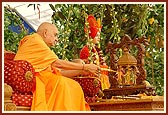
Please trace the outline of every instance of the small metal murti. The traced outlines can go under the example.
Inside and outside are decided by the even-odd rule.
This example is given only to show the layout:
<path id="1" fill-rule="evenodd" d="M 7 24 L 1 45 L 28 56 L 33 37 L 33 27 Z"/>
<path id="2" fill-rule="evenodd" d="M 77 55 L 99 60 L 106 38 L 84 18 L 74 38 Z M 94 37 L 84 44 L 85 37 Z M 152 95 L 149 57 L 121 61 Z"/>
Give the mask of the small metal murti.
<path id="1" fill-rule="evenodd" d="M 117 71 L 118 73 L 117 80 L 119 85 L 126 86 L 132 85 L 136 85 L 136 82 L 137 76 L 136 76 L 139 71 L 137 69 L 137 61 L 135 57 L 130 54 L 128 48 L 124 47 L 123 50 L 123 54 L 119 59 L 117 63 L 118 67 Z"/>

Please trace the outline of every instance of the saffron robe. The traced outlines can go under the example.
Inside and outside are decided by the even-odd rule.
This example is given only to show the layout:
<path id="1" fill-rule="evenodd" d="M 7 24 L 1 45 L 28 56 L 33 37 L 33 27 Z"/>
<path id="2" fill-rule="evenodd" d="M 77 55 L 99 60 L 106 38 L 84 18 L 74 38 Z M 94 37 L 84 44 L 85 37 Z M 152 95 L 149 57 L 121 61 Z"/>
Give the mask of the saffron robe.
<path id="1" fill-rule="evenodd" d="M 86 102 L 84 98 L 84 94 L 82 89 L 80 85 L 75 81 L 70 78 L 69 78 L 62 76 L 56 68 L 51 68 L 51 63 L 57 60 L 58 58 L 55 53 L 51 51 L 49 47 L 46 45 L 41 36 L 36 33 L 34 33 L 34 34 L 26 36 L 21 40 L 15 57 L 14 60 L 25 60 L 31 63 L 33 66 L 37 74 L 36 75 L 36 88 L 34 92 L 33 90 L 33 99 L 31 109 L 33 111 L 81 111 L 90 110 L 89 106 Z"/>

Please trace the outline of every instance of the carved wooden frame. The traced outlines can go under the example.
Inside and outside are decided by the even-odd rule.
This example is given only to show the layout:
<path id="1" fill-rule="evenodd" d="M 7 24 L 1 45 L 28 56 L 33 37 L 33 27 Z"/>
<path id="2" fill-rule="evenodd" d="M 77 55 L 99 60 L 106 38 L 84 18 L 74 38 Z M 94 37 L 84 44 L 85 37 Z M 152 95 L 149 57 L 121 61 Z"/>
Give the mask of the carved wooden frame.
<path id="1" fill-rule="evenodd" d="M 113 43 L 109 42 L 107 47 L 105 51 L 110 53 L 110 68 L 114 70 L 117 70 L 118 65 L 117 64 L 118 58 L 116 54 L 117 53 L 117 49 L 119 48 L 123 49 L 124 48 L 128 48 L 126 49 L 130 50 L 131 46 L 135 46 L 139 49 L 138 50 L 136 58 L 137 62 L 137 66 L 139 73 L 137 76 L 137 85 L 140 84 L 142 84 L 142 81 L 146 80 L 146 71 L 144 67 L 145 48 L 145 46 L 149 45 L 147 39 L 146 41 L 146 37 L 144 36 L 140 38 L 131 39 L 128 35 L 126 35 L 122 37 L 121 42 L 117 43 Z M 114 72 L 109 72 L 109 79 L 111 84 L 111 88 L 114 87 L 118 86 L 118 84 L 116 78 L 116 73 Z"/>

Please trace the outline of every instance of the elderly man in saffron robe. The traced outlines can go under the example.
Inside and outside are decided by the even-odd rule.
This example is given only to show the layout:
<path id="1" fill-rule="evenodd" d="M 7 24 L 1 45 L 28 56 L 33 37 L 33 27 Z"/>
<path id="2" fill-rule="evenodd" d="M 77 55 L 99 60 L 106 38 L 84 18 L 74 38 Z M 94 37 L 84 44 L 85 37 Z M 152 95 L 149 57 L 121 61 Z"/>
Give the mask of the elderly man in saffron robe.
<path id="1" fill-rule="evenodd" d="M 15 57 L 14 60 L 25 60 L 31 63 L 33 66 L 36 72 L 36 88 L 34 92 L 33 90 L 33 99 L 31 109 L 33 111 L 81 111 L 90 110 L 88 103 L 86 103 L 82 89 L 80 85 L 75 81 L 67 77 L 71 77 L 76 76 L 83 73 L 96 73 L 98 70 L 98 66 L 94 64 L 86 64 L 76 63 L 64 60 L 59 59 L 55 53 L 51 51 L 49 47 L 55 45 L 55 44 L 58 40 L 57 36 L 58 32 L 57 27 L 53 24 L 46 22 L 45 22 L 41 24 L 37 30 L 37 33 L 35 33 L 31 35 L 26 36 L 21 40 Z"/>

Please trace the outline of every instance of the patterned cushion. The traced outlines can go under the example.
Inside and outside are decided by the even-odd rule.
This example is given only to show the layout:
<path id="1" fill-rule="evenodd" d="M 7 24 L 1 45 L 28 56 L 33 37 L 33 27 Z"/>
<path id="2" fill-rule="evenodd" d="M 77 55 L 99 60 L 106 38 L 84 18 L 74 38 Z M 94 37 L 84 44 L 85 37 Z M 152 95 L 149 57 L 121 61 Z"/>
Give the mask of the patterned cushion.
<path id="1" fill-rule="evenodd" d="M 17 60 L 13 61 L 6 61 L 4 65 L 5 66 L 4 69 L 4 81 L 14 89 L 12 90 L 18 90 L 20 92 L 29 92 L 35 89 L 35 71 L 33 67 L 29 62 L 22 60 Z"/>
<path id="2" fill-rule="evenodd" d="M 85 97 L 88 96 L 89 97 L 93 97 L 98 94 L 98 93 L 101 88 L 101 83 L 99 79 L 95 77 L 74 77 L 73 79 L 78 82 L 81 86 L 84 92 Z"/>
<path id="3" fill-rule="evenodd" d="M 11 52 L 5 52 L 4 55 L 4 61 L 7 62 L 5 61 L 10 61 L 14 59 L 15 55 L 15 53 Z"/>
<path id="4" fill-rule="evenodd" d="M 32 94 L 28 94 L 24 93 L 26 94 L 16 93 L 16 92 L 12 94 L 12 102 L 18 106 L 31 106 L 32 102 L 33 95 Z"/>
<path id="5" fill-rule="evenodd" d="M 90 97 L 86 96 L 85 95 L 85 99 L 87 103 L 90 103 L 97 102 L 98 98 L 97 96 Z"/>

